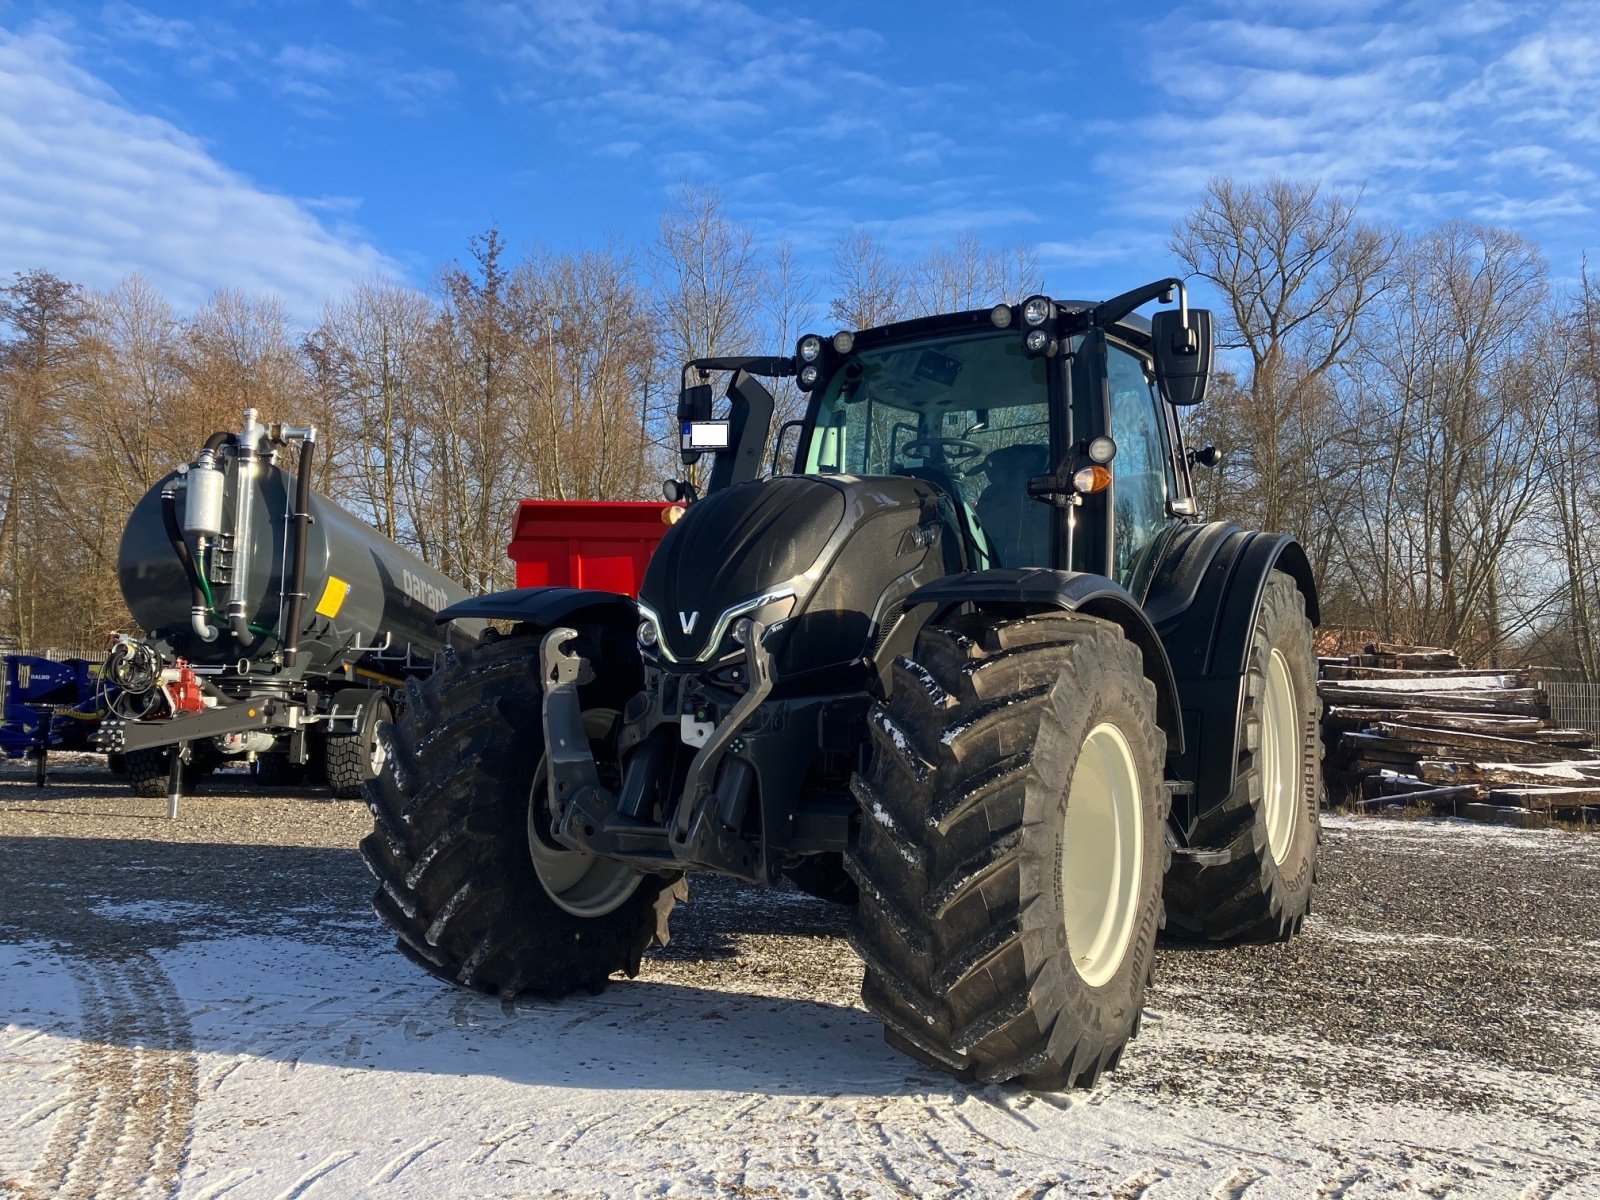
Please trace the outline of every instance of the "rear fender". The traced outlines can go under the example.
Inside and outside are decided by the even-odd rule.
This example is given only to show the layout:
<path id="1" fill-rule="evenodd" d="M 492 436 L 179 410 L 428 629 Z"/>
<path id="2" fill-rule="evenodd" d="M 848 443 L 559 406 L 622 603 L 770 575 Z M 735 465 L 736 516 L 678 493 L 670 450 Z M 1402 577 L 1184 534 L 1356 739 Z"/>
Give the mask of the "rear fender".
<path id="1" fill-rule="evenodd" d="M 1145 609 L 1164 645 L 1176 679 L 1186 736 L 1184 754 L 1169 764 L 1169 775 L 1194 782 L 1192 794 L 1174 796 L 1173 822 L 1182 835 L 1191 831 L 1199 816 L 1225 801 L 1235 786 L 1240 754 L 1239 739 L 1248 656 L 1262 595 L 1274 569 L 1289 574 L 1305 597 L 1307 614 L 1314 626 L 1320 622 L 1320 608 L 1312 570 L 1303 548 L 1290 535 L 1250 532 L 1231 524 L 1219 522 L 1184 530 L 1167 550 L 1153 580 Z"/>
<path id="2" fill-rule="evenodd" d="M 1144 672 L 1157 689 L 1157 720 L 1167 735 L 1169 759 L 1182 753 L 1185 745 L 1178 690 L 1164 644 L 1143 610 L 1129 592 L 1113 580 L 1093 574 L 1041 568 L 1001 569 L 951 575 L 912 593 L 905 602 L 908 617 L 916 614 L 915 631 L 965 605 L 999 619 L 1050 611 L 1070 611 L 1107 620 L 1119 626 L 1141 652 Z M 904 653 L 907 639 L 897 636 L 884 645 L 884 654 Z"/>

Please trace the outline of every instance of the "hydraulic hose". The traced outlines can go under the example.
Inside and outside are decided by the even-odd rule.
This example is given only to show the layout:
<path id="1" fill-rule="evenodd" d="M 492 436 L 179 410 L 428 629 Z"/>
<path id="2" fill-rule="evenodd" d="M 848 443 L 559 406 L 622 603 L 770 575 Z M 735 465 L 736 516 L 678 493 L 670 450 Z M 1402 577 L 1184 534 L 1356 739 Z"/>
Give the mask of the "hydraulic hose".
<path id="1" fill-rule="evenodd" d="M 161 506 L 164 529 L 190 583 L 192 599 L 191 622 L 195 634 L 207 643 L 217 639 L 218 631 L 207 619 L 211 607 L 202 578 L 184 537 L 177 514 L 175 484 L 170 481 L 162 488 Z"/>
<path id="2" fill-rule="evenodd" d="M 224 445 L 238 445 L 238 435 L 228 431 L 219 431 L 212 434 L 205 443 L 204 449 L 215 452 Z"/>
<path id="3" fill-rule="evenodd" d="M 305 597 L 305 579 L 312 473 L 315 445 L 314 437 L 302 439 L 292 522 L 294 541 L 290 577 L 288 585 L 288 603 L 282 641 L 285 664 L 293 670 L 301 631 L 301 618 Z"/>

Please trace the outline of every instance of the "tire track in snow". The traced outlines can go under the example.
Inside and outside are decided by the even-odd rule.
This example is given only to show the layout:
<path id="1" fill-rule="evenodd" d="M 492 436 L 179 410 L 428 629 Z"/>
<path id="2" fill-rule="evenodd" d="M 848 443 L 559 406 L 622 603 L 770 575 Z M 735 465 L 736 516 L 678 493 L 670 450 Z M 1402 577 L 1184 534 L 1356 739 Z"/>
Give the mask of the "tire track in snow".
<path id="1" fill-rule="evenodd" d="M 77 956 L 65 947 L 62 955 L 81 997 L 80 1043 L 72 1061 L 69 1090 L 41 1157 L 30 1173 L 31 1190 L 64 1200 L 95 1196 L 162 1197 L 174 1195 L 192 1131 L 198 1074 L 188 1019 L 177 992 L 152 956 L 143 951 L 91 957 Z"/>

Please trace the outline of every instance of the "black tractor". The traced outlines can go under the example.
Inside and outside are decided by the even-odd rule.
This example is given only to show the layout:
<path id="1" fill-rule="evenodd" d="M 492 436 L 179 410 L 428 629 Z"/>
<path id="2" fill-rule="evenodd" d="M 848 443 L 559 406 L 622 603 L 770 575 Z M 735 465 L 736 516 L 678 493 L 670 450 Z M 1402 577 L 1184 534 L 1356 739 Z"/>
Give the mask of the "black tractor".
<path id="1" fill-rule="evenodd" d="M 1159 929 L 1199 942 L 1275 941 L 1295 936 L 1309 911 L 1319 849 L 1320 751 L 1313 637 L 1318 598 L 1306 555 L 1293 538 L 1199 520 L 1189 474 L 1217 454 L 1184 448 L 1176 410 L 1203 400 L 1212 358 L 1211 314 L 1188 308 L 1180 281 L 1166 279 L 1099 304 L 1046 298 L 800 340 L 793 356 L 698 359 L 684 367 L 683 455 L 705 486 L 669 480 L 667 496 L 687 503 L 650 561 L 638 598 L 574 588 L 519 589 L 457 604 L 440 619 L 497 619 L 511 630 L 454 656 L 412 695 L 368 796 L 377 822 L 361 849 L 380 883 L 374 903 L 408 957 L 443 979 L 504 997 L 600 990 L 614 973 L 634 974 L 697 870 L 771 887 L 784 880 L 855 908 L 852 939 L 866 966 L 863 999 L 903 1052 L 964 1077 L 1051 1089 L 1091 1085 L 1137 1030 Z M 762 475 L 774 400 L 759 378 L 792 378 L 809 397 L 789 469 Z M 1178 292 L 1179 305 L 1145 320 L 1135 309 Z M 719 406 L 711 375 L 731 375 Z"/>

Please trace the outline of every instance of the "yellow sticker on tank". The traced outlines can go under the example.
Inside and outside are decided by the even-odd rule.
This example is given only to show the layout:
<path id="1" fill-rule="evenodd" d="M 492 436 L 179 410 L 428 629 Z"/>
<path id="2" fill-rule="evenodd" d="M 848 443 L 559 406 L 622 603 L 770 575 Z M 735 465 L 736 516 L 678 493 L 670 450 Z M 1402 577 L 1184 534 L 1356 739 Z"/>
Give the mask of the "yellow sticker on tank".
<path id="1" fill-rule="evenodd" d="M 331 619 L 337 616 L 351 589 L 351 583 L 330 575 L 321 598 L 315 610 L 318 614 Z"/>

